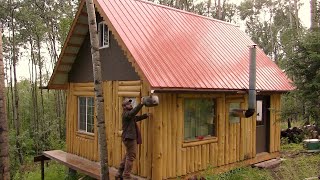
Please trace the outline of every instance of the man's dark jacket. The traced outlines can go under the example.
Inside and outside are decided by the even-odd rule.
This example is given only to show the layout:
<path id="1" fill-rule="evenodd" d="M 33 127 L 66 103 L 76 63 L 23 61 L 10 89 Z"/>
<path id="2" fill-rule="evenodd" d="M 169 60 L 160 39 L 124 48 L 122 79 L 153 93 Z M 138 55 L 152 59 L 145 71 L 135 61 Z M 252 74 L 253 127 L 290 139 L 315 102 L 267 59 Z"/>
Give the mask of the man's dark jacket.
<path id="1" fill-rule="evenodd" d="M 136 122 L 140 121 L 147 118 L 149 116 L 146 114 L 144 114 L 140 116 L 136 116 L 136 114 L 140 111 L 143 106 L 144 105 L 140 104 L 136 106 L 136 107 L 129 111 L 129 110 L 124 109 L 123 113 L 122 114 L 122 131 L 123 129 L 122 136 L 122 140 L 128 139 L 132 139 L 137 140 L 137 144 L 141 144 L 142 142 L 141 134 L 137 124 Z"/>

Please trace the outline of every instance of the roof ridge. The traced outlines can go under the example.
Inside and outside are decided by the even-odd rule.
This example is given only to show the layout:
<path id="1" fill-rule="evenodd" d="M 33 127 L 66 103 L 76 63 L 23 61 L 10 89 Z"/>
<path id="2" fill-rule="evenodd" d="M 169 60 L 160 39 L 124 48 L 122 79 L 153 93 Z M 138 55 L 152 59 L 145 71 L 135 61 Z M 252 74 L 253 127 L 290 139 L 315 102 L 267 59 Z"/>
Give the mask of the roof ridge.
<path id="1" fill-rule="evenodd" d="M 201 15 L 191 12 L 190 12 L 183 10 L 168 6 L 159 4 L 146 0 L 131 0 L 134 1 L 138 1 L 143 3 L 152 5 L 160 7 L 171 10 L 186 14 L 191 15 L 205 19 L 212 20 L 210 21 L 215 21 L 221 23 L 228 24 L 226 25 L 231 25 L 237 27 L 239 27 L 239 25 L 224 21 L 220 20 L 214 18 Z"/>

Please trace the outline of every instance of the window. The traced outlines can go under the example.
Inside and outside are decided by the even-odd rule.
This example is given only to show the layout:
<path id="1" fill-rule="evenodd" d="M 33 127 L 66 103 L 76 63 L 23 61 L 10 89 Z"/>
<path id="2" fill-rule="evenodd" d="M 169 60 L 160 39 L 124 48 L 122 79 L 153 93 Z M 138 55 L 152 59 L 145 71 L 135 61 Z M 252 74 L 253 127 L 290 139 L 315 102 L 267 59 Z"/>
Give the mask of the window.
<path id="1" fill-rule="evenodd" d="M 230 103 L 229 104 L 229 122 L 232 123 L 239 123 L 240 121 L 240 117 L 234 116 L 230 113 L 235 109 L 240 109 L 241 107 L 241 106 L 240 102 L 232 102 Z"/>
<path id="2" fill-rule="evenodd" d="M 109 47 L 109 31 L 108 27 L 104 22 L 100 22 L 98 25 L 99 39 L 99 47 L 101 48 L 105 48 Z"/>
<path id="3" fill-rule="evenodd" d="M 204 98 L 194 99 L 196 98 L 187 98 L 185 99 L 184 100 L 184 139 L 188 141 L 189 140 L 197 140 L 195 139 L 201 140 L 207 137 L 210 137 L 215 136 L 216 132 L 216 103 L 214 99 Z"/>
<path id="4" fill-rule="evenodd" d="M 90 133 L 94 133 L 94 98 L 92 97 L 78 97 L 78 117 L 79 122 L 78 127 L 80 132 L 81 131 Z"/>
<path id="5" fill-rule="evenodd" d="M 262 100 L 257 100 L 256 109 L 257 107 L 256 112 L 257 117 L 256 120 L 256 124 L 257 126 L 262 125 L 264 125 L 263 116 L 263 104 Z"/>

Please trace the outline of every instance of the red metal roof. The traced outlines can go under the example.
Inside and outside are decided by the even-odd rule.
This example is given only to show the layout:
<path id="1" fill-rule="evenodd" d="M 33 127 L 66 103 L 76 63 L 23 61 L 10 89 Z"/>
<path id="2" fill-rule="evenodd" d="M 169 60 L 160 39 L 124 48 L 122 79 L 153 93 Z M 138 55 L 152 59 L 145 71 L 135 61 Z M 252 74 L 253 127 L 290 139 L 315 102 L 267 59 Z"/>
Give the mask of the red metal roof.
<path id="1" fill-rule="evenodd" d="M 249 83 L 249 46 L 254 44 L 249 37 L 236 26 L 225 22 L 197 15 L 191 13 L 152 3 L 138 0 L 96 0 L 101 11 L 106 15 L 128 49 L 153 88 L 180 88 L 203 89 L 219 89 L 223 90 L 238 89 L 248 89 Z M 271 91 L 281 91 L 292 90 L 293 87 L 285 74 L 266 56 L 262 50 L 257 48 L 257 89 Z"/>
<path id="2" fill-rule="evenodd" d="M 194 89 L 221 90 L 248 89 L 249 85 L 249 46 L 254 44 L 248 36 L 236 26 L 232 24 L 164 6 L 144 1 L 136 0 L 95 0 L 96 6 L 103 17 L 108 19 L 137 64 L 153 88 Z M 273 91 L 283 91 L 292 90 L 293 87 L 285 74 L 266 56 L 262 50 L 257 48 L 257 82 L 256 86 L 258 90 Z"/>

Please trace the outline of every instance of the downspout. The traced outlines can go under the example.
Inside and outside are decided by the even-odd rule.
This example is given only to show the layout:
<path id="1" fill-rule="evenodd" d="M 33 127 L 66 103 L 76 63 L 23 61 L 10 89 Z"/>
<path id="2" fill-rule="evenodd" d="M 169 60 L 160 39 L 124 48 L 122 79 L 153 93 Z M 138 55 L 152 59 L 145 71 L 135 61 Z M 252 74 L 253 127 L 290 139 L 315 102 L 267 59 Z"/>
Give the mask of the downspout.
<path id="1" fill-rule="evenodd" d="M 248 109 L 246 110 L 240 109 L 236 109 L 232 110 L 231 114 L 232 116 L 249 118 L 250 117 L 255 113 L 256 105 L 256 45 L 252 45 L 250 48 L 250 55 L 249 74 L 249 90 Z"/>

